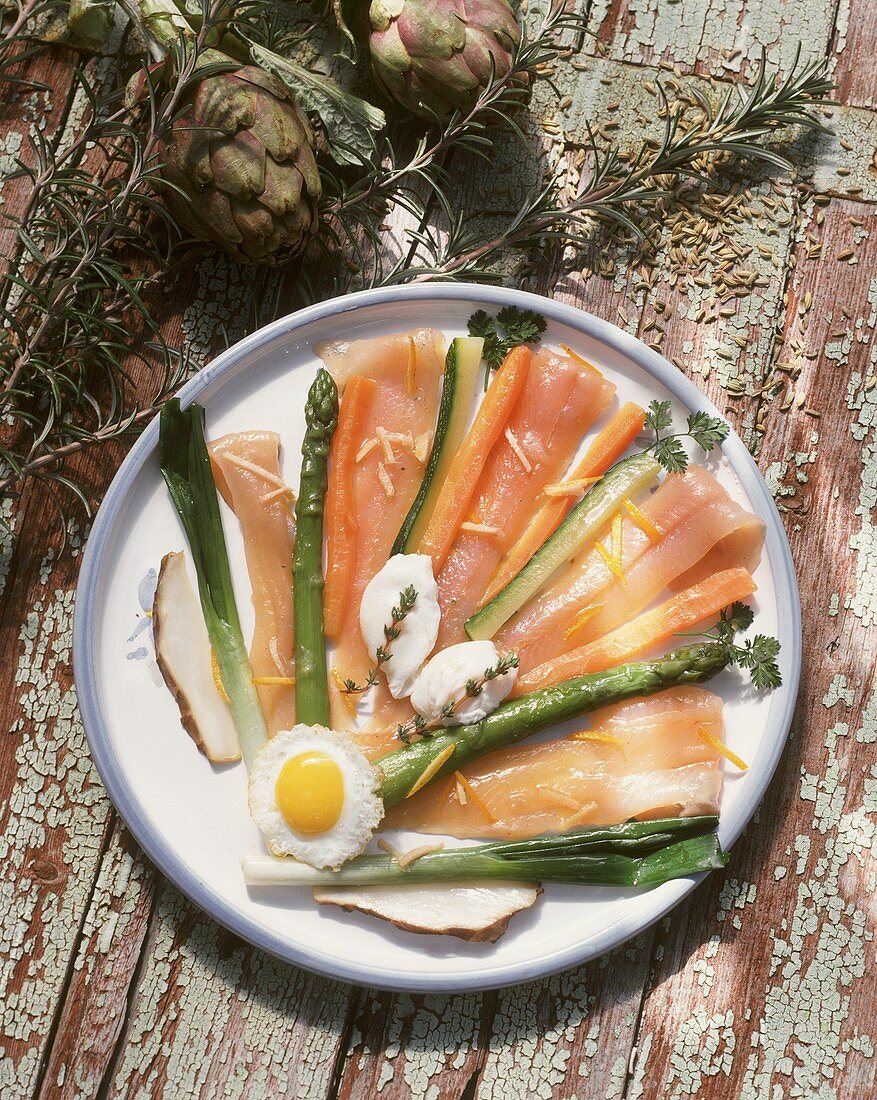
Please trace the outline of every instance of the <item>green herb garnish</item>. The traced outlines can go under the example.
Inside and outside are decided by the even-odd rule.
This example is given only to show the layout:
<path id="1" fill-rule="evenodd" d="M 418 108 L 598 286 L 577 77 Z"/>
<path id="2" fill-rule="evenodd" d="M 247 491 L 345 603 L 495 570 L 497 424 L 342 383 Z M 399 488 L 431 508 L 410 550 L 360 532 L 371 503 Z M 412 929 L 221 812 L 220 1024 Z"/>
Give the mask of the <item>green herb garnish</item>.
<path id="1" fill-rule="evenodd" d="M 542 316 L 530 310 L 522 310 L 513 306 L 502 308 L 493 319 L 483 310 L 478 310 L 468 320 L 468 331 L 470 336 L 484 338 L 483 358 L 489 371 L 498 369 L 506 355 L 513 347 L 537 342 L 546 328 L 546 321 Z"/>
<path id="2" fill-rule="evenodd" d="M 670 473 L 684 472 L 689 461 L 682 442 L 686 438 L 692 439 L 706 454 L 727 438 L 730 428 L 726 422 L 701 411 L 691 413 L 687 418 L 687 431 L 662 435 L 672 424 L 671 400 L 652 400 L 649 406 L 645 421 L 646 427 L 655 433 L 655 441 L 648 449 L 664 469 Z"/>
<path id="3" fill-rule="evenodd" d="M 383 626 L 385 642 L 376 651 L 376 665 L 367 672 L 363 685 L 357 685 L 353 679 L 345 679 L 343 689 L 343 694 L 356 694 L 364 692 L 377 683 L 378 673 L 382 666 L 391 660 L 392 656 L 390 650 L 392 643 L 400 636 L 400 626 L 415 605 L 418 592 L 410 585 L 400 592 L 399 601 L 391 610 L 391 622 Z"/>
<path id="4" fill-rule="evenodd" d="M 475 698 L 481 694 L 486 684 L 509 672 L 513 668 L 517 668 L 520 660 L 513 651 L 500 657 L 495 666 L 488 667 L 480 677 L 470 679 L 466 682 L 463 695 L 458 699 L 449 700 L 436 718 L 428 721 L 421 715 L 416 715 L 406 723 L 397 725 L 396 734 L 404 744 L 410 744 L 413 736 L 430 737 L 435 730 L 444 729 L 444 721 L 451 718 L 459 707 L 469 698 Z"/>

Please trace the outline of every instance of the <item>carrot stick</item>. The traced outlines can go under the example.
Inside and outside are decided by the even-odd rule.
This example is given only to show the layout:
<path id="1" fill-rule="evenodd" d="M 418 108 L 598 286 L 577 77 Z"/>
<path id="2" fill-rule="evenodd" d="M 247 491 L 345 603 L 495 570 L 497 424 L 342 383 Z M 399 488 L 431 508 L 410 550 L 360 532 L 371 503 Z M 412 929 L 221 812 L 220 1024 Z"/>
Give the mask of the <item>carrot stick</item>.
<path id="1" fill-rule="evenodd" d="M 640 615 L 602 637 L 539 666 L 517 680 L 512 695 L 522 695 L 583 674 L 605 670 L 625 662 L 633 656 L 681 631 L 688 630 L 738 600 L 743 600 L 757 589 L 747 569 L 735 568 L 718 573 L 674 596 L 657 607 Z"/>
<path id="2" fill-rule="evenodd" d="M 545 540 L 552 535 L 575 503 L 575 496 L 548 499 L 541 505 L 518 541 L 513 545 L 500 564 L 479 604 L 479 608 L 489 601 L 516 576 L 532 557 Z M 645 410 L 629 401 L 610 420 L 595 437 L 579 464 L 563 480 L 574 481 L 602 476 L 626 450 L 636 436 L 644 430 Z"/>
<path id="3" fill-rule="evenodd" d="M 420 541 L 417 552 L 431 555 L 436 575 L 442 567 L 460 527 L 465 518 L 480 475 L 493 446 L 503 433 L 512 410 L 526 380 L 531 360 L 531 350 L 524 346 L 517 346 L 509 352 L 489 388 L 466 438 L 450 466 L 433 511 L 429 524 Z"/>
<path id="4" fill-rule="evenodd" d="M 356 563 L 356 544 L 357 520 L 355 513 L 353 489 L 353 475 L 365 425 L 377 385 L 373 379 L 357 375 L 351 378 L 345 389 L 340 407 L 338 423 L 333 439 L 325 507 L 327 566 L 324 591 L 324 629 L 327 637 L 333 638 L 342 630 Z"/>

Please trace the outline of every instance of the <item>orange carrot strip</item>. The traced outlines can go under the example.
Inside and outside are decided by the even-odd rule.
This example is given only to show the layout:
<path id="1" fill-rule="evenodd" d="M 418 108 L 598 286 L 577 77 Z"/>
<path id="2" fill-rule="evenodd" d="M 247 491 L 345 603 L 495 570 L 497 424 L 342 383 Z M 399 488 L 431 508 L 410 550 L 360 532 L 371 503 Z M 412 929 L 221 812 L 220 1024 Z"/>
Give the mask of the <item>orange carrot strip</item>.
<path id="1" fill-rule="evenodd" d="M 645 410 L 629 401 L 619 410 L 595 437 L 579 464 L 565 477 L 564 481 L 598 478 L 606 472 L 643 430 L 645 421 Z M 575 503 L 575 497 L 551 498 L 542 504 L 522 536 L 501 562 L 481 601 L 481 607 L 495 596 L 526 564 L 537 550 L 557 528 Z"/>
<path id="2" fill-rule="evenodd" d="M 355 569 L 357 519 L 354 511 L 353 494 L 353 473 L 365 425 L 377 385 L 373 379 L 355 374 L 346 385 L 340 407 L 338 423 L 333 439 L 326 500 L 327 567 L 324 592 L 324 619 L 326 636 L 333 639 L 343 628 L 347 602 Z"/>
<path id="3" fill-rule="evenodd" d="M 733 568 L 714 575 L 671 598 L 652 610 L 644 613 L 600 638 L 539 666 L 517 681 L 512 694 L 521 695 L 584 674 L 609 669 L 625 662 L 644 650 L 678 633 L 689 629 L 738 600 L 743 600 L 757 589 L 747 569 Z"/>
<path id="4" fill-rule="evenodd" d="M 418 552 L 431 555 L 436 575 L 444 563 L 468 510 L 481 473 L 493 446 L 502 435 L 513 407 L 525 383 L 531 360 L 530 348 L 519 346 L 509 352 L 491 384 L 467 436 L 451 464 L 435 505 L 429 524 L 420 541 Z"/>

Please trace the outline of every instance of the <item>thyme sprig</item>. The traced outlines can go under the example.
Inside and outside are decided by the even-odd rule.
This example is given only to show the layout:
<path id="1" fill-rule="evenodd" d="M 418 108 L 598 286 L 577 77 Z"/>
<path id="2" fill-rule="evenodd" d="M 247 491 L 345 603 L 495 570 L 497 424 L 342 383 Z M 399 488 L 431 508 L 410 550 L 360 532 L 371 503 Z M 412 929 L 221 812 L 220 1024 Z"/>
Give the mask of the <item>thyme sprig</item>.
<path id="1" fill-rule="evenodd" d="M 647 448 L 663 468 L 670 473 L 681 473 L 687 468 L 688 457 L 684 449 L 683 440 L 690 438 L 707 454 L 728 437 L 730 426 L 725 422 L 702 411 L 697 411 L 687 416 L 687 431 L 663 434 L 672 424 L 672 405 L 670 400 L 660 400 L 654 399 L 649 405 L 644 425 L 655 433 L 655 442 Z"/>
<path id="2" fill-rule="evenodd" d="M 391 610 L 391 621 L 383 626 L 384 643 L 377 648 L 375 656 L 376 663 L 367 673 L 363 684 L 359 685 L 352 679 L 345 679 L 342 694 L 358 694 L 366 691 L 377 683 L 379 670 L 392 659 L 391 645 L 401 634 L 401 625 L 413 609 L 417 599 L 417 593 L 413 585 L 408 585 L 399 593 L 399 602 Z"/>
<path id="3" fill-rule="evenodd" d="M 461 705 L 469 699 L 478 697 L 488 683 L 506 674 L 512 669 L 519 667 L 519 659 L 516 653 L 510 652 L 500 657 L 496 664 L 486 669 L 481 676 L 467 680 L 463 693 L 458 698 L 449 700 L 443 707 L 437 717 L 429 720 L 418 714 L 403 724 L 397 724 L 396 734 L 403 743 L 409 744 L 414 736 L 426 738 L 432 736 L 435 731 L 444 728 L 444 723 L 454 715 Z"/>

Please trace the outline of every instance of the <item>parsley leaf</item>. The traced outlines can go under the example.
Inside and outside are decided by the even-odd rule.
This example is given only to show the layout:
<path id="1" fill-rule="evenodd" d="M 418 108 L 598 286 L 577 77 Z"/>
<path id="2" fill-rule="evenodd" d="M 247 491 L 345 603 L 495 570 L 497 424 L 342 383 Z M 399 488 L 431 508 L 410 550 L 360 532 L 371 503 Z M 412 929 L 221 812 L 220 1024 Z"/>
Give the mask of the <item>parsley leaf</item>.
<path id="1" fill-rule="evenodd" d="M 651 401 L 645 420 L 645 426 L 655 433 L 655 442 L 647 449 L 653 451 L 655 458 L 668 473 L 680 473 L 686 469 L 689 460 L 681 440 L 690 438 L 707 453 L 727 438 L 730 429 L 727 423 L 702 411 L 691 413 L 687 418 L 687 431 L 662 435 L 668 429 L 672 429 L 672 408 L 670 399 L 656 400 Z"/>
<path id="2" fill-rule="evenodd" d="M 670 400 L 656 400 L 651 400 L 645 420 L 645 426 L 656 433 L 656 434 L 671 426 L 672 421 L 671 404 Z"/>
<path id="3" fill-rule="evenodd" d="M 743 641 L 741 646 L 734 641 L 735 633 L 749 629 L 754 619 L 754 613 L 750 606 L 736 601 L 729 608 L 722 611 L 714 627 L 704 633 L 703 637 L 714 640 L 722 646 L 727 662 L 748 671 L 753 685 L 760 690 L 781 686 L 782 680 L 777 661 L 781 646 L 780 642 L 775 638 L 761 634 Z"/>
<path id="4" fill-rule="evenodd" d="M 500 310 L 494 319 L 483 310 L 478 310 L 469 318 L 468 331 L 470 336 L 484 338 L 483 356 L 489 371 L 498 369 L 509 350 L 518 345 L 536 342 L 545 330 L 546 322 L 542 316 L 532 311 L 510 306 Z"/>
<path id="5" fill-rule="evenodd" d="M 729 425 L 722 420 L 710 416 L 704 412 L 700 411 L 690 414 L 687 419 L 688 434 L 704 451 L 709 452 L 712 448 L 725 440 L 729 433 Z"/>
<path id="6" fill-rule="evenodd" d="M 687 456 L 680 438 L 676 436 L 670 436 L 659 440 L 653 446 L 654 456 L 660 465 L 669 473 L 681 473 L 687 468 Z"/>

